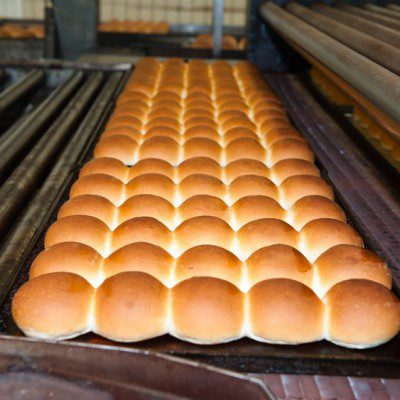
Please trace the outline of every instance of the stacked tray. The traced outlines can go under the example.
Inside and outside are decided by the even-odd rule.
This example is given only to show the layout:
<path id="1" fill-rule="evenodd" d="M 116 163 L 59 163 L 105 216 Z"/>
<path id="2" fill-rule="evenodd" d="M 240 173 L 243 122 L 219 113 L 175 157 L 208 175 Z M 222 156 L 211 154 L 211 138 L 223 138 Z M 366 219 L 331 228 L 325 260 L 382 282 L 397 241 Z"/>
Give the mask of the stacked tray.
<path id="1" fill-rule="evenodd" d="M 332 189 L 319 175 L 312 152 L 301 134 L 292 127 L 281 104 L 252 66 L 241 62 L 234 66 L 222 61 L 207 64 L 201 61 L 184 62 L 173 58 L 162 63 L 152 59 L 143 59 L 117 102 L 117 107 L 94 151 L 94 158 L 84 166 L 55 222 L 45 236 L 45 249 L 33 262 L 29 281 L 19 289 L 13 300 L 13 316 L 18 326 L 29 336 L 62 339 L 74 337 L 90 331 L 112 340 L 128 342 L 143 340 L 168 333 L 186 341 L 202 344 L 222 343 L 246 336 L 262 342 L 292 344 L 312 342 L 326 339 L 342 346 L 361 348 L 376 346 L 396 336 L 400 326 L 400 304 L 391 291 L 391 277 L 385 264 L 378 256 L 363 248 L 362 238 L 346 221 L 344 213 L 334 201 Z"/>

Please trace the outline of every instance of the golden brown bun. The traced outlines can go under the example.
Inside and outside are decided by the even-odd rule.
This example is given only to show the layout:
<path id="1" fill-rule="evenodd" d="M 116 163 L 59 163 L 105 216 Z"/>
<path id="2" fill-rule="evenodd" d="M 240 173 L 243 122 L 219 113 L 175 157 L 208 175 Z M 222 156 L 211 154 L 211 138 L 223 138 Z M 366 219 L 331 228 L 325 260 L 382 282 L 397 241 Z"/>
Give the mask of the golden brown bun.
<path id="1" fill-rule="evenodd" d="M 211 216 L 216 217 L 222 219 L 228 223 L 230 222 L 229 209 L 225 202 L 219 198 L 214 196 L 206 195 L 196 195 L 191 197 L 182 203 L 179 208 L 179 220 L 182 222 L 188 219 L 200 216 Z"/>
<path id="2" fill-rule="evenodd" d="M 156 126 L 156 127 L 151 128 L 143 135 L 143 139 L 146 143 L 149 139 L 159 137 L 167 137 L 173 140 L 177 143 L 180 143 L 181 139 L 181 136 L 179 132 L 172 128 Z M 148 146 L 152 143 L 150 142 L 146 145 Z"/>
<path id="3" fill-rule="evenodd" d="M 20 329 L 28 336 L 43 339 L 51 338 L 60 340 L 76 337 L 91 330 L 90 322 L 91 318 L 91 311 L 94 295 L 94 290 L 87 281 L 78 275 L 64 272 L 59 272 L 40 276 L 25 283 L 18 291 L 12 300 L 12 312 L 14 320 Z"/>
<path id="4" fill-rule="evenodd" d="M 220 163 L 221 161 L 222 151 L 221 147 L 218 143 L 213 140 L 201 137 L 190 139 L 184 143 L 184 153 L 183 158 L 186 160 L 191 158 L 200 157 L 205 157 L 210 158 Z"/>
<path id="5" fill-rule="evenodd" d="M 79 174 L 79 178 L 89 175 L 96 174 L 103 174 L 112 176 L 118 179 L 123 182 L 126 182 L 128 179 L 129 170 L 122 161 L 113 158 L 106 157 L 100 158 L 93 159 L 86 163 L 81 169 Z"/>
<path id="6" fill-rule="evenodd" d="M 164 175 L 152 173 L 140 175 L 132 179 L 126 186 L 126 192 L 125 194 L 127 199 L 134 196 L 142 194 L 149 194 L 162 197 L 162 198 L 167 199 L 174 200 L 175 190 L 175 184 L 171 179 Z"/>
<path id="7" fill-rule="evenodd" d="M 173 330 L 172 334 L 177 337 L 193 343 L 210 344 L 228 342 L 237 339 L 242 335 L 243 325 L 244 296 L 235 286 L 228 282 L 219 279 L 207 277 L 195 277 L 180 283 L 171 290 L 171 305 Z"/>
<path id="8" fill-rule="evenodd" d="M 250 159 L 239 159 L 241 160 L 234 161 L 226 165 L 225 170 L 226 180 L 229 184 L 231 182 L 240 176 L 245 175 L 254 175 L 264 177 L 270 179 L 270 171 L 268 167 L 263 163 L 259 161 Z"/>
<path id="9" fill-rule="evenodd" d="M 89 194 L 85 194 L 76 197 L 70 198 L 67 202 L 62 205 L 58 214 L 58 219 L 73 215 L 86 215 L 98 218 L 106 224 L 111 229 L 113 229 L 115 222 L 115 218 L 117 211 L 113 203 L 109 200 L 102 196 Z"/>
<path id="10" fill-rule="evenodd" d="M 70 192 L 70 197 L 72 198 L 88 194 L 101 196 L 107 199 L 115 205 L 120 205 L 124 198 L 124 183 L 110 175 L 100 174 L 91 174 L 78 179 L 72 186 Z"/>
<path id="11" fill-rule="evenodd" d="M 271 169 L 272 174 L 275 183 L 280 184 L 285 181 L 285 179 L 291 176 L 300 175 L 306 175 L 319 176 L 319 172 L 317 167 L 311 162 L 305 160 L 295 159 L 286 159 L 276 163 Z"/>
<path id="12" fill-rule="evenodd" d="M 364 246 L 362 240 L 355 230 L 349 225 L 344 222 L 332 219 L 317 219 L 308 223 L 302 228 L 301 232 L 304 249 L 303 253 L 310 261 L 314 261 L 323 253 L 333 247 L 340 244 L 345 244 L 354 245 L 360 247 Z"/>
<path id="13" fill-rule="evenodd" d="M 269 164 L 271 166 L 273 166 L 280 161 L 286 159 L 302 159 L 310 162 L 314 162 L 314 154 L 306 143 L 302 140 L 291 138 L 287 139 L 283 139 L 276 142 L 270 147 Z"/>
<path id="14" fill-rule="evenodd" d="M 300 252 L 293 247 L 281 244 L 277 244 L 261 248 L 253 253 L 246 261 L 248 284 L 249 288 L 264 280 L 279 278 L 291 279 L 300 282 L 313 289 L 313 282 L 314 274 L 312 265 L 308 261 Z"/>
<path id="15" fill-rule="evenodd" d="M 192 117 L 189 119 L 185 120 L 185 129 L 189 129 L 198 126 L 207 126 L 215 130 L 219 129 L 218 128 L 218 125 L 214 120 L 213 118 L 196 116 L 197 117 Z M 191 102 L 192 103 L 188 103 L 190 108 L 190 105 L 194 103 L 195 102 Z"/>
<path id="16" fill-rule="evenodd" d="M 121 342 L 131 342 L 143 340 L 165 334 L 167 331 L 166 321 L 167 311 L 167 300 L 168 290 L 156 279 L 147 274 L 139 272 L 124 272 L 107 279 L 100 288 L 96 291 L 95 316 L 95 327 L 94 331 L 104 337 Z"/>
<path id="17" fill-rule="evenodd" d="M 126 165 L 130 165 L 134 164 L 135 160 L 135 156 L 138 148 L 137 142 L 133 139 L 127 136 L 123 135 L 113 135 L 100 140 L 96 146 L 94 150 L 94 157 L 97 158 L 108 157 L 117 159 L 121 161 Z"/>
<path id="18" fill-rule="evenodd" d="M 266 157 L 265 149 L 261 145 L 258 140 L 247 138 L 240 138 L 231 142 L 227 145 L 225 150 L 226 156 L 226 165 L 234 161 L 241 159 L 246 159 L 248 158 L 264 162 Z"/>
<path id="19" fill-rule="evenodd" d="M 234 233 L 230 226 L 223 220 L 212 216 L 199 216 L 187 220 L 177 227 L 175 231 L 175 238 L 177 246 L 177 254 L 181 254 L 190 248 L 201 245 L 215 245 L 230 250 L 233 245 Z"/>
<path id="20" fill-rule="evenodd" d="M 270 197 L 274 199 L 278 199 L 278 190 L 276 186 L 267 178 L 261 176 L 251 175 L 242 175 L 232 181 L 229 187 L 229 192 L 230 200 L 232 204 L 234 203 L 243 197 L 248 196 L 261 195 Z"/>
<path id="21" fill-rule="evenodd" d="M 356 246 L 343 244 L 332 247 L 320 256 L 315 262 L 318 275 L 318 287 L 316 291 L 322 298 L 336 283 L 351 279 L 365 279 L 377 282 L 391 289 L 391 278 L 389 270 L 384 261 L 375 254 L 368 250 Z"/>
<path id="22" fill-rule="evenodd" d="M 210 158 L 204 157 L 196 157 L 183 161 L 179 166 L 179 180 L 181 181 L 187 177 L 194 174 L 200 174 L 212 176 L 221 180 L 222 176 L 222 169 L 217 161 Z"/>
<path id="23" fill-rule="evenodd" d="M 151 217 L 155 218 L 173 231 L 174 227 L 175 207 L 168 201 L 161 197 L 153 195 L 144 194 L 131 197 L 120 206 L 118 212 L 118 225 L 130 219 L 137 217 Z"/>
<path id="24" fill-rule="evenodd" d="M 113 233 L 111 243 L 111 249 L 110 253 L 132 243 L 141 242 L 145 242 L 159 246 L 168 251 L 170 250 L 172 242 L 172 233 L 166 226 L 156 219 L 151 217 L 138 217 L 129 220 L 119 225 Z"/>
<path id="25" fill-rule="evenodd" d="M 215 196 L 221 198 L 225 198 L 225 185 L 217 178 L 208 175 L 198 174 L 193 174 L 195 175 L 190 175 L 182 180 L 179 185 L 179 189 L 181 201 L 182 202 L 188 199 L 193 196 L 204 194 L 204 195 Z"/>
<path id="26" fill-rule="evenodd" d="M 129 137 L 135 141 L 139 143 L 143 138 L 142 133 L 138 130 L 133 127 L 129 126 L 117 126 L 115 127 L 106 129 L 102 134 L 101 136 L 101 140 L 102 140 L 111 136 L 116 136 L 120 135 Z"/>
<path id="27" fill-rule="evenodd" d="M 237 233 L 239 246 L 240 258 L 244 260 L 263 247 L 279 244 L 284 244 L 298 249 L 298 233 L 289 225 L 281 220 L 270 218 L 266 218 L 253 221 L 243 226 Z"/>
<path id="28" fill-rule="evenodd" d="M 175 118 L 167 117 L 158 117 L 153 119 L 146 124 L 146 131 L 147 131 L 152 128 L 159 127 L 168 127 L 173 129 L 179 132 L 181 131 L 181 125 L 179 121 Z"/>
<path id="29" fill-rule="evenodd" d="M 144 272 L 154 277 L 160 281 L 166 286 L 170 286 L 171 272 L 174 264 L 174 260 L 171 255 L 161 247 L 149 243 L 141 242 L 135 242 L 127 245 L 112 253 L 104 262 L 104 279 L 113 276 L 122 272 L 133 271 L 137 271 Z"/>
<path id="30" fill-rule="evenodd" d="M 168 137 L 156 136 L 158 137 L 153 137 L 145 141 L 140 147 L 138 153 L 139 160 L 150 158 L 156 158 L 164 160 L 173 165 L 175 165 L 178 163 L 179 151 L 179 144 L 172 138 Z"/>
<path id="31" fill-rule="evenodd" d="M 314 195 L 303 197 L 299 200 L 291 207 L 290 212 L 292 217 L 293 225 L 297 230 L 301 230 L 301 228 L 309 222 L 316 219 L 324 218 L 337 219 L 335 220 L 345 221 L 345 217 L 344 213 L 338 205 L 331 200 L 325 197 L 316 195 Z"/>
<path id="32" fill-rule="evenodd" d="M 39 276 L 55 272 L 67 272 L 76 274 L 87 280 L 92 286 L 96 287 L 103 282 L 102 269 L 103 258 L 92 248 L 81 243 L 69 242 L 65 242 L 56 244 L 42 251 L 35 259 L 31 267 L 29 275 L 31 280 Z"/>
<path id="33" fill-rule="evenodd" d="M 219 143 L 220 139 L 220 136 L 218 132 L 213 128 L 209 126 L 203 125 L 198 125 L 200 126 L 195 126 L 185 130 L 184 136 L 185 140 L 186 141 L 187 141 L 194 138 L 204 138 L 209 139 L 217 143 Z"/>
<path id="34" fill-rule="evenodd" d="M 257 284 L 248 292 L 250 334 L 254 339 L 270 343 L 285 344 L 293 344 L 313 342 L 323 339 L 324 335 L 323 329 L 324 313 L 323 304 L 310 288 L 299 282 L 289 279 L 270 279 Z"/>
<path id="35" fill-rule="evenodd" d="M 126 115 L 112 115 L 109 120 L 107 124 L 106 129 L 111 129 L 115 127 L 123 126 L 127 126 L 132 127 L 138 131 L 142 131 L 141 130 L 143 126 L 143 123 L 141 119 L 132 116 Z"/>
<path id="36" fill-rule="evenodd" d="M 365 348 L 377 346 L 389 340 L 399 332 L 400 326 L 400 304 L 395 295 L 381 284 L 367 280 L 355 279 L 341 282 L 335 285 L 325 296 L 325 300 L 328 325 L 327 338 L 331 341 L 339 345 L 352 348 Z"/>
<path id="37" fill-rule="evenodd" d="M 289 177 L 280 185 L 281 193 L 285 207 L 290 207 L 298 201 L 304 197 L 309 196 L 320 196 L 325 197 L 328 199 L 333 200 L 334 198 L 333 190 L 322 178 L 314 176 L 306 175 L 297 175 Z"/>
<path id="38" fill-rule="evenodd" d="M 147 174 L 160 174 L 165 176 L 173 180 L 174 178 L 174 170 L 173 166 L 166 161 L 158 159 L 152 158 L 138 161 L 135 165 L 130 168 L 129 173 L 129 177 L 128 181 L 129 181 L 136 177 L 140 175 Z"/>
<path id="39" fill-rule="evenodd" d="M 195 277 L 203 276 L 206 277 L 212 277 L 222 279 L 233 284 L 237 287 L 241 287 L 242 273 L 243 268 L 239 259 L 232 253 L 227 250 L 220 247 L 209 245 L 202 245 L 190 249 L 181 255 L 177 261 L 175 271 L 175 283 Z"/>
<path id="40" fill-rule="evenodd" d="M 44 242 L 45 248 L 52 246 L 59 243 L 70 242 L 75 242 L 85 244 L 91 247 L 102 255 L 108 254 L 107 243 L 111 233 L 107 225 L 97 218 L 89 216 L 79 216 L 69 216 L 58 220 L 51 225 L 46 234 Z"/>
<path id="41" fill-rule="evenodd" d="M 297 139 L 305 142 L 305 140 L 299 132 L 292 128 L 277 128 L 270 131 L 266 136 L 265 134 L 264 140 L 267 147 L 271 146 L 275 143 L 281 140 L 292 138 L 293 139 Z"/>
<path id="42" fill-rule="evenodd" d="M 235 215 L 235 224 L 237 228 L 239 228 L 247 223 L 258 219 L 267 218 L 274 218 L 284 220 L 286 216 L 285 211 L 276 200 L 266 196 L 254 195 L 243 197 L 233 204 L 232 209 Z"/>
<path id="43" fill-rule="evenodd" d="M 259 140 L 258 136 L 257 135 L 254 131 L 247 128 L 239 127 L 235 127 L 225 132 L 224 137 L 223 136 L 225 145 L 227 145 L 234 141 L 238 139 L 245 139 L 243 138 L 250 139 Z M 245 157 L 241 157 L 244 158 L 248 158 L 247 156 Z"/>

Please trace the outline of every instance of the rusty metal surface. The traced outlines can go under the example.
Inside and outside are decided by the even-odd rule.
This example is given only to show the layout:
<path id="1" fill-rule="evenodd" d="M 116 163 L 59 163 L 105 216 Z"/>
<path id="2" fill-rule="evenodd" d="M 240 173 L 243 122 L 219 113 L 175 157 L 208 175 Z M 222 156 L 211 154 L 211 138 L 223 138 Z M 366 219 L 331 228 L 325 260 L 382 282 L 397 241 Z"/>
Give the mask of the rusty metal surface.
<path id="1" fill-rule="evenodd" d="M 400 102 L 400 77 L 375 63 L 303 21 L 271 2 L 261 4 L 260 12 L 265 19 L 276 31 L 303 48 L 353 86 L 376 105 L 384 110 L 399 122 L 400 120 L 400 110 L 398 106 Z"/>

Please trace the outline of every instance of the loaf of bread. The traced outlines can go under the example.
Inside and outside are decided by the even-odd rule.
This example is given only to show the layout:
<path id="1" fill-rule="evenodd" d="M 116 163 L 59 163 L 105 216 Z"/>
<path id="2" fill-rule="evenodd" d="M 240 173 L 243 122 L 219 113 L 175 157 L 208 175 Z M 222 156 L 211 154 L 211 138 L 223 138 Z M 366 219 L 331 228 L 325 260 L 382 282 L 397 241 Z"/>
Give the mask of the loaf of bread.
<path id="1" fill-rule="evenodd" d="M 32 263 L 29 281 L 18 290 L 13 300 L 12 311 L 16 323 L 27 336 L 61 340 L 92 332 L 114 341 L 133 342 L 168 334 L 193 343 L 206 344 L 222 343 L 245 337 L 267 343 L 298 344 L 325 339 L 342 346 L 353 348 L 374 347 L 389 340 L 400 331 L 400 302 L 391 291 L 391 276 L 385 262 L 363 246 L 363 242 L 335 200 L 332 188 L 320 175 L 314 163 L 314 155 L 303 136 L 291 124 L 279 100 L 251 64 L 240 61 L 233 66 L 225 61 L 206 62 L 195 59 L 186 63 L 179 59 L 158 60 L 146 58 L 139 63 L 116 103 L 116 107 L 94 150 L 93 159 L 84 165 L 70 191 L 70 198 L 59 210 L 57 221 L 50 226 L 45 237 L 45 248 Z"/>

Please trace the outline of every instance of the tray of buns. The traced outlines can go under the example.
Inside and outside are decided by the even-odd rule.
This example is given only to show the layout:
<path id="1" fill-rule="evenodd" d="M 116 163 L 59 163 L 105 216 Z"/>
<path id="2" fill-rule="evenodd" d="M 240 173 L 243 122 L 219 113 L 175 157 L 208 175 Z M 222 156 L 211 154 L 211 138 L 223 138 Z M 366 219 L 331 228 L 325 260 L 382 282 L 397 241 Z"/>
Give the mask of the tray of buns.
<path id="1" fill-rule="evenodd" d="M 253 66 L 247 62 L 212 62 L 145 58 L 139 62 L 116 103 L 115 109 L 86 162 L 77 173 L 77 178 L 61 199 L 46 228 L 27 259 L 3 309 L 2 328 L 5 333 L 54 340 L 65 340 L 149 349 L 200 360 L 238 370 L 253 372 L 286 372 L 351 374 L 372 374 L 399 365 L 400 302 L 393 290 L 390 271 L 384 260 L 365 246 L 363 239 L 338 202 L 331 185 L 322 177 L 313 152 L 301 132 L 292 125 L 280 100 Z"/>

